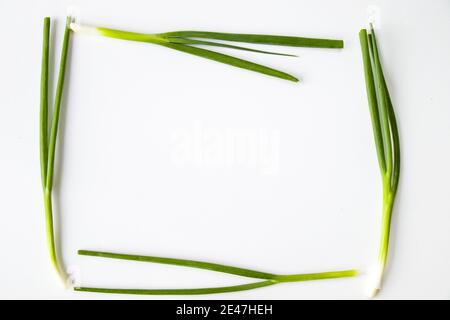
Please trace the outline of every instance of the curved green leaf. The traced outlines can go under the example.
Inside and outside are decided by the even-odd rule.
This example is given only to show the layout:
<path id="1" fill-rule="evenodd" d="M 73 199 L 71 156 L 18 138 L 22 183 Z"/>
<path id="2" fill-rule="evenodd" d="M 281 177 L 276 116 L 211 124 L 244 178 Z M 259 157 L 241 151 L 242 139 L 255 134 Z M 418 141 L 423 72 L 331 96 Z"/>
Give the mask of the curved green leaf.
<path id="1" fill-rule="evenodd" d="M 105 288 L 83 287 L 75 287 L 74 290 L 76 291 L 101 293 L 120 294 L 148 295 L 194 295 L 209 294 L 222 293 L 242 291 L 255 289 L 272 285 L 278 283 L 270 280 L 257 282 L 242 285 L 228 286 L 222 287 L 200 288 L 174 289 L 125 289 Z"/>

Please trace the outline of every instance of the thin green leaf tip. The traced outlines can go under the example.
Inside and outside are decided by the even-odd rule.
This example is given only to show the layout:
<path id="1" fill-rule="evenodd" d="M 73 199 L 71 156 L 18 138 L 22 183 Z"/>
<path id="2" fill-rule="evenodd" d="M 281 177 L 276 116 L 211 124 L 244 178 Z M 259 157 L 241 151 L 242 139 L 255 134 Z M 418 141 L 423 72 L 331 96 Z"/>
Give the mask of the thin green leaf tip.
<path id="1" fill-rule="evenodd" d="M 53 180 L 58 131 L 64 84 L 70 36 L 71 31 L 69 27 L 71 18 L 67 17 L 64 33 L 57 84 L 55 93 L 53 110 L 51 118 L 51 122 L 49 122 L 48 97 L 48 81 L 49 59 L 50 18 L 44 18 L 43 41 L 41 76 L 41 86 L 40 135 L 41 174 L 44 202 L 47 242 L 50 256 L 53 266 L 66 286 L 68 277 L 65 270 L 64 264 L 59 254 L 58 250 L 54 221 L 52 199 Z"/>

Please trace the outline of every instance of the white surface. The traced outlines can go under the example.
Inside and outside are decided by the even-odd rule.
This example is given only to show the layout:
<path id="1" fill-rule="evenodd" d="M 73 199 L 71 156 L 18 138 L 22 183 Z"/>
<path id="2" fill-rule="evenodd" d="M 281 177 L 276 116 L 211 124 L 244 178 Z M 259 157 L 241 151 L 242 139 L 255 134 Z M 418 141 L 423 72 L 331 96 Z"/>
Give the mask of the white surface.
<path id="1" fill-rule="evenodd" d="M 299 55 L 299 59 L 233 52 L 240 56 L 291 72 L 304 80 L 298 85 L 151 45 L 79 35 L 73 35 L 62 118 L 56 187 L 57 211 L 61 218 L 62 248 L 66 262 L 84 285 L 122 287 L 172 287 L 219 286 L 247 280 L 204 271 L 76 256 L 76 249 L 95 249 L 199 259 L 281 273 L 313 272 L 357 267 L 364 273 L 376 262 L 381 204 L 381 187 L 365 91 L 358 32 L 366 23 L 370 4 L 377 15 L 379 43 L 400 127 L 403 159 L 400 186 L 393 219 L 391 249 L 385 285 L 378 298 L 450 298 L 450 238 L 449 165 L 450 109 L 449 80 L 450 68 L 450 1 L 234 1 L 0 1 L 0 26 L 3 34 L 0 55 L 0 195 L 0 248 L 2 252 L 0 298 L 138 298 L 64 291 L 51 267 L 46 247 L 39 167 L 38 123 L 42 17 L 53 17 L 53 55 L 58 57 L 66 8 L 72 4 L 81 22 L 144 32 L 157 32 L 192 29 L 235 32 L 286 34 L 345 39 L 345 50 L 327 50 L 300 48 L 275 48 Z M 365 274 L 357 278 L 280 285 L 246 292 L 194 297 L 204 299 L 364 299 Z M 253 137 L 247 158 L 236 149 L 243 139 L 229 145 L 219 142 L 241 132 Z"/>

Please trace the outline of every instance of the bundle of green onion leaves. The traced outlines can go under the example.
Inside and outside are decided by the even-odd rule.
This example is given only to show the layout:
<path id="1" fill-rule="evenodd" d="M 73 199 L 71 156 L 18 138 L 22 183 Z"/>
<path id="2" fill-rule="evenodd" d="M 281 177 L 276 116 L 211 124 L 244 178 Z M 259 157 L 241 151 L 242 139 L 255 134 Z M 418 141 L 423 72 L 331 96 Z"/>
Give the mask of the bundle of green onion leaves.
<path id="1" fill-rule="evenodd" d="M 256 53 L 292 56 L 288 54 L 259 50 L 236 45 L 231 43 L 249 43 L 298 47 L 330 48 L 335 49 L 343 48 L 343 40 L 337 40 L 271 35 L 223 33 L 199 31 L 180 31 L 163 33 L 147 34 L 77 24 L 69 16 L 66 21 L 55 95 L 50 115 L 48 90 L 49 74 L 50 18 L 44 18 L 41 81 L 40 118 L 40 153 L 42 186 L 43 190 L 48 246 L 52 263 L 63 281 L 67 283 L 69 278 L 59 252 L 56 236 L 52 202 L 52 197 L 56 150 L 66 67 L 71 33 L 89 33 L 124 40 L 144 42 L 165 47 L 240 68 L 285 80 L 297 82 L 298 78 L 285 72 L 263 65 L 204 48 L 209 47 L 225 48 L 248 51 Z M 83 291 L 109 293 L 160 295 L 186 295 L 220 293 L 247 290 L 274 285 L 278 283 L 348 277 L 356 276 L 357 270 L 348 270 L 314 273 L 281 275 L 208 262 L 173 258 L 124 254 L 120 253 L 79 250 L 78 254 L 89 256 L 174 265 L 225 273 L 257 279 L 253 282 L 233 286 L 197 288 L 163 289 L 103 288 L 89 287 L 75 287 L 75 291 Z M 388 130 L 393 127 L 390 102 L 387 98 L 387 90 L 382 72 L 377 69 L 379 64 L 375 58 L 375 62 L 369 62 L 370 66 L 374 66 L 377 83 L 382 83 L 381 89 L 370 90 L 371 95 L 375 91 L 379 101 L 389 101 L 385 106 Z M 387 197 L 393 203 L 392 190 L 397 189 L 393 182 L 398 180 L 398 172 L 394 163 L 392 171 L 388 171 L 388 160 L 387 147 L 379 150 L 379 141 L 387 144 L 384 131 L 379 131 L 382 133 L 378 142 L 376 133 L 377 150 L 383 154 L 383 176 L 389 176 L 389 194 L 391 198 Z M 374 34 L 370 41 L 375 45 L 369 46 L 370 57 L 377 56 Z M 397 159 L 396 147 L 399 143 L 394 141 L 394 158 Z M 369 99 L 372 111 L 373 97 Z M 380 118 L 385 121 L 383 111 Z M 381 121 L 383 130 L 385 123 Z"/>
<path id="2" fill-rule="evenodd" d="M 369 295 L 374 297 L 380 289 L 387 260 L 389 243 L 392 212 L 397 191 L 400 173 L 400 142 L 398 128 L 395 114 L 392 102 L 386 82 L 382 67 L 374 29 L 373 30 L 372 24 L 368 34 L 367 29 L 362 29 L 359 34 L 364 66 L 367 95 L 379 165 L 382 180 L 383 192 L 382 226 L 378 262 L 375 268 Z"/>

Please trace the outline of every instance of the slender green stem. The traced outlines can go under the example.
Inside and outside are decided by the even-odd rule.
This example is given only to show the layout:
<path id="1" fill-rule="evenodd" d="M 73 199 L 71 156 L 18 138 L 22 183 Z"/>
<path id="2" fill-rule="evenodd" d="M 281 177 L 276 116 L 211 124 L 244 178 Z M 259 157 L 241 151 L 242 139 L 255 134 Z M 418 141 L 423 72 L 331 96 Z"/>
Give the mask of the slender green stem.
<path id="1" fill-rule="evenodd" d="M 118 39 L 145 42 L 161 45 L 169 48 L 240 68 L 249 70 L 271 76 L 294 82 L 299 82 L 298 78 L 284 72 L 259 64 L 217 52 L 196 47 L 196 45 L 203 45 L 236 49 L 269 54 L 286 55 L 277 53 L 236 46 L 228 44 L 194 39 L 195 38 L 213 39 L 238 42 L 303 47 L 338 48 L 343 48 L 343 40 L 335 40 L 286 36 L 268 35 L 246 34 L 221 33 L 197 31 L 182 31 L 154 34 L 145 34 L 101 27 L 91 27 L 72 23 L 70 27 L 73 31 L 99 35 Z"/>
<path id="2" fill-rule="evenodd" d="M 272 279 L 278 282 L 297 282 L 306 281 L 319 280 L 339 278 L 352 277 L 357 276 L 358 274 L 357 270 L 340 270 L 342 271 L 323 272 L 317 273 L 301 274 L 281 275 L 277 275 Z"/>
<path id="3" fill-rule="evenodd" d="M 352 277 L 357 275 L 357 270 L 348 270 L 329 272 L 302 274 L 297 274 L 281 275 L 263 272 L 220 264 L 201 261 L 160 257 L 124 254 L 117 253 L 83 250 L 79 250 L 77 254 L 88 256 L 128 260 L 181 266 L 208 270 L 218 272 L 242 276 L 250 278 L 265 279 L 266 281 L 242 285 L 213 288 L 170 289 L 119 289 L 97 288 L 88 288 L 84 287 L 76 288 L 77 291 L 85 291 L 109 293 L 140 294 L 154 295 L 163 294 L 174 294 L 182 295 L 219 293 L 239 291 L 252 289 L 284 282 L 295 282 L 347 277 Z"/>
<path id="4" fill-rule="evenodd" d="M 46 182 L 47 170 L 48 148 L 48 72 L 49 64 L 48 66 L 49 54 L 49 45 L 50 23 L 50 17 L 44 18 L 43 35 L 42 57 L 41 72 L 41 82 L 40 105 L 40 155 L 41 173 L 42 187 L 45 188 Z"/>
<path id="5" fill-rule="evenodd" d="M 83 287 L 75 287 L 74 291 L 93 292 L 99 293 L 120 294 L 148 295 L 195 295 L 210 294 L 225 293 L 242 291 L 254 289 L 273 285 L 277 283 L 276 281 L 269 280 L 263 281 L 240 285 L 220 287 L 202 288 L 173 289 L 123 289 L 105 288 Z"/>
<path id="6" fill-rule="evenodd" d="M 70 21 L 70 17 L 68 17 L 66 21 L 66 25 L 65 29 L 60 61 L 60 65 L 57 86 L 55 97 L 53 112 L 51 131 L 50 136 L 49 143 L 48 158 L 47 171 L 46 190 L 51 191 L 53 186 L 54 166 L 56 146 L 58 131 L 61 108 L 62 95 L 63 91 L 65 76 L 66 66 L 68 51 L 70 35 L 70 31 L 69 27 Z"/>
<path id="7" fill-rule="evenodd" d="M 86 250 L 78 250 L 79 255 L 100 257 L 145 262 L 174 265 L 203 269 L 247 277 L 251 278 L 266 279 L 272 279 L 277 275 L 269 273 L 261 272 L 253 270 L 235 267 L 219 264 L 193 260 L 171 258 L 137 255 L 124 254 L 107 252 L 102 252 Z"/>
<path id="8" fill-rule="evenodd" d="M 56 245 L 54 228 L 53 223 L 52 196 L 50 192 L 44 191 L 44 205 L 46 216 L 46 230 L 47 240 L 50 256 L 51 261 L 53 266 L 57 272 L 64 284 L 66 284 L 67 279 L 67 275 L 65 271 L 65 267 L 63 262 L 58 259 L 58 253 Z"/>
<path id="9" fill-rule="evenodd" d="M 287 73 L 259 64 L 255 63 L 242 59 L 233 57 L 228 55 L 213 51 L 201 48 L 193 47 L 191 46 L 173 43 L 161 43 L 161 45 L 179 51 L 202 57 L 211 60 L 227 64 L 236 67 L 249 70 L 263 74 L 279 78 L 290 81 L 297 82 L 299 81 L 299 79 Z"/>
<path id="10" fill-rule="evenodd" d="M 394 196 L 391 189 L 390 182 L 390 178 L 386 177 L 383 188 L 383 197 L 382 220 L 382 229 L 380 242 L 379 257 L 379 262 L 382 267 L 382 273 L 384 272 L 384 268 L 386 264 L 388 253 L 389 242 L 390 234 L 390 227 L 393 207 L 394 201 Z"/>
<path id="11" fill-rule="evenodd" d="M 364 28 L 359 34 L 361 46 L 364 65 L 364 70 L 367 94 L 373 130 L 379 165 L 382 172 L 385 172 L 386 168 L 385 156 L 383 139 L 378 108 L 378 104 L 375 86 L 371 60 L 369 50 L 368 40 L 367 36 L 367 32 Z"/>
<path id="12" fill-rule="evenodd" d="M 51 261 L 55 269 L 59 271 L 59 265 L 56 252 L 55 243 L 54 232 L 53 221 L 52 202 L 51 193 L 49 192 L 44 192 L 44 204 L 46 215 L 46 227 L 48 247 L 49 248 Z"/>
<path id="13" fill-rule="evenodd" d="M 381 84 L 387 100 L 388 115 L 389 119 L 389 123 L 391 134 L 392 139 L 393 155 L 393 167 L 391 176 L 390 181 L 391 191 L 394 198 L 396 193 L 398 185 L 399 180 L 400 166 L 401 161 L 400 146 L 400 142 L 397 122 L 393 106 L 388 88 L 386 82 L 381 64 L 379 62 L 380 78 Z"/>

